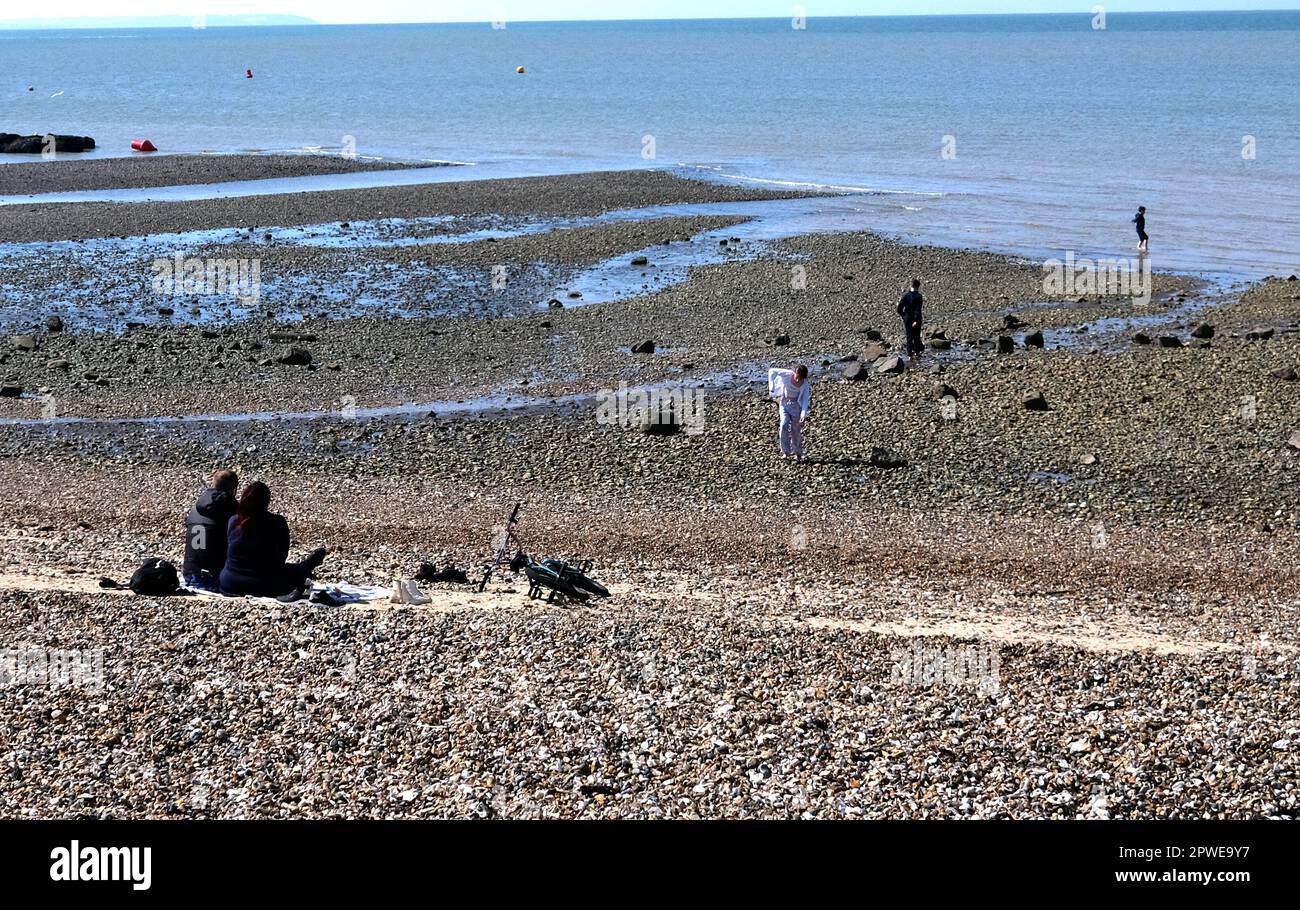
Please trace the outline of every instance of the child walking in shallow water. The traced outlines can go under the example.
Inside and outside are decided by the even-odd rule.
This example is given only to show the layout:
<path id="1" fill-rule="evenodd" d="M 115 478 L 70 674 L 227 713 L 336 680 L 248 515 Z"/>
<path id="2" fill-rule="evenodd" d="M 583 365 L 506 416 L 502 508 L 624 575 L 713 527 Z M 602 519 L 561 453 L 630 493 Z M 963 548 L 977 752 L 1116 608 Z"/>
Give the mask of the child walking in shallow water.
<path id="1" fill-rule="evenodd" d="M 791 457 L 800 462 L 803 456 L 803 431 L 808 417 L 810 404 L 810 386 L 807 367 L 801 364 L 791 369 L 773 368 L 769 370 L 769 396 L 777 401 L 780 413 L 779 434 L 779 447 L 783 457 Z"/>
<path id="2" fill-rule="evenodd" d="M 1135 226 L 1139 240 L 1138 245 L 1138 250 L 1143 253 L 1148 253 L 1148 249 L 1149 237 L 1145 229 L 1145 214 L 1146 210 L 1144 206 L 1139 206 L 1138 210 L 1132 220 L 1132 222 Z"/>

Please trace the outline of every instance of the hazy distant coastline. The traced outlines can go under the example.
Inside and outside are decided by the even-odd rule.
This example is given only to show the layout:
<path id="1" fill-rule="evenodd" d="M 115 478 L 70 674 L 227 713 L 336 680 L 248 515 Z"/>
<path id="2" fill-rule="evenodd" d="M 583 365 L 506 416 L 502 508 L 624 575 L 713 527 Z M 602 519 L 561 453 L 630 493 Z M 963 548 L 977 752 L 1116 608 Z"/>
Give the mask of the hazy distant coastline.
<path id="1" fill-rule="evenodd" d="M 180 28 L 315 25 L 319 23 L 311 18 L 293 15 L 269 14 L 247 14 L 249 15 L 144 16 L 39 18 L 15 20 L 0 20 L 0 30 L 94 29 L 129 28 Z"/>

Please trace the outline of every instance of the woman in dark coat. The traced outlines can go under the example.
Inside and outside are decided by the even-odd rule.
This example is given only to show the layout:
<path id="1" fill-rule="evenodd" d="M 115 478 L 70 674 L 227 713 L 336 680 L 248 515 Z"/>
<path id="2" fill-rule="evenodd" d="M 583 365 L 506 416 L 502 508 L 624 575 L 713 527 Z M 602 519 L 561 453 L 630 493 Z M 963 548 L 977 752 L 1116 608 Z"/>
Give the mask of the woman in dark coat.
<path id="1" fill-rule="evenodd" d="M 263 482 L 253 482 L 246 487 L 240 499 L 237 513 L 229 519 L 227 534 L 227 557 L 219 579 L 222 593 L 229 595 L 244 595 L 278 597 L 302 590 L 308 583 L 308 578 L 323 562 L 326 551 L 320 547 L 298 563 L 287 562 L 290 543 L 289 529 L 283 516 L 268 511 L 272 493 Z"/>

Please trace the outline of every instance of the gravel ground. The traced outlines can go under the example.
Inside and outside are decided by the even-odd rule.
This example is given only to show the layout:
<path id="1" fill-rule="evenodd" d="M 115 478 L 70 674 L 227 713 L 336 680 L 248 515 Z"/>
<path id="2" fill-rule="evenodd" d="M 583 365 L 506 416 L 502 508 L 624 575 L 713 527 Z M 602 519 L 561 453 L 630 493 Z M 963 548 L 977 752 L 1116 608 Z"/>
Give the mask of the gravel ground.
<path id="1" fill-rule="evenodd" d="M 1299 286 L 1284 276 L 1226 292 L 1162 275 L 1149 308 L 1110 298 L 1044 300 L 1036 267 L 989 254 L 903 245 L 867 234 L 797 237 L 747 259 L 694 269 L 688 282 L 614 303 L 519 311 L 541 284 L 511 289 L 500 311 L 463 316 L 341 317 L 329 307 L 302 323 L 254 316 L 206 336 L 198 325 L 36 333 L 37 350 L 7 349 L 0 370 L 26 397 L 0 399 L 0 417 L 33 417 L 48 400 L 59 414 L 104 417 L 446 402 L 495 391 L 494 411 L 239 422 L 0 426 L 5 546 L 0 553 L 0 646 L 104 650 L 103 689 L 1 685 L 0 815 L 138 817 L 1294 817 L 1297 797 L 1296 611 L 1300 606 L 1300 515 L 1294 501 L 1300 385 L 1285 372 L 1300 363 Z M 566 607 L 529 601 L 510 578 L 481 596 L 434 585 L 430 608 L 338 608 L 200 599 L 150 599 L 97 590 L 99 575 L 123 578 L 147 554 L 179 559 L 181 514 L 216 465 L 268 480 L 301 548 L 329 547 L 324 577 L 384 583 L 428 559 L 472 569 L 488 555 L 493 527 L 516 498 L 527 502 L 522 533 L 531 553 L 589 555 L 617 595 L 604 603 Z M 431 255 L 448 255 L 463 271 L 544 261 L 551 276 L 716 226 L 676 219 L 585 228 L 446 249 L 423 246 L 367 253 L 406 272 Z M 591 392 L 623 383 L 704 386 L 703 432 L 661 436 L 599 420 Z M 752 381 L 766 365 L 798 359 L 814 367 L 810 461 L 796 466 L 774 458 L 775 413 Z M 932 350 L 897 376 L 864 369 L 876 332 L 889 354 L 900 342 L 891 305 L 909 275 L 925 277 Z M 657 196 L 643 181 L 689 196 L 678 180 L 595 177 L 567 198 L 540 180 L 538 211 L 598 211 Z M 910 673 L 912 658 L 981 657 L 939 680 Z M 1096 321 L 1122 315 L 1182 346 L 1134 343 L 1135 329 Z M 306 275 L 341 267 L 328 254 L 284 252 Z M 291 345 L 313 353 L 309 367 L 274 362 Z M 632 355 L 627 347 L 648 338 L 657 353 Z M 1035 328 L 1048 336 L 1044 349 L 1024 345 Z M 523 205 L 507 186 L 499 210 Z M 1025 408 L 1035 390 L 1050 409 Z"/>
<path id="2" fill-rule="evenodd" d="M 914 818 L 919 817 L 1184 818 L 1292 815 L 1296 799 L 1296 679 L 1282 663 L 1244 664 L 1240 655 L 1185 657 L 1089 652 L 1062 645 L 1012 644 L 999 651 L 996 689 L 898 683 L 899 637 L 812 627 L 784 619 L 751 602 L 681 609 L 634 594 L 602 608 L 563 611 L 515 604 L 492 610 L 373 612 L 139 601 L 105 595 L 77 599 L 54 594 L 9 597 L 3 625 L 29 643 L 106 648 L 103 692 L 26 688 L 0 692 L 8 723 L 0 741 L 6 778 L 0 801 L 5 816 L 224 817 L 701 817 Z M 933 638 L 927 648 L 961 648 L 957 640 Z"/>
<path id="3" fill-rule="evenodd" d="M 601 172 L 546 177 L 487 180 L 170 202 L 24 204 L 5 207 L 4 239 L 15 243 L 143 235 L 231 227 L 290 226 L 399 217 L 410 218 L 432 215 L 521 214 L 544 215 L 592 215 L 616 209 L 678 203 L 800 197 L 808 193 L 778 192 L 679 178 L 665 171 Z"/>

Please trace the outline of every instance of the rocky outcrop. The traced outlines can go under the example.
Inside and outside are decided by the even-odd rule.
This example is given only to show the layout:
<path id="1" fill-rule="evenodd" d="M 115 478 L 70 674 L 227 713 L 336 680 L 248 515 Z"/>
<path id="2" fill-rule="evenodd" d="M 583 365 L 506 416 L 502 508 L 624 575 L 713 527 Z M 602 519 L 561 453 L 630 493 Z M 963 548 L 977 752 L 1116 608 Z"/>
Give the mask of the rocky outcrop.
<path id="1" fill-rule="evenodd" d="M 0 133 L 0 153 L 40 154 L 48 149 L 51 138 L 54 152 L 81 152 L 96 148 L 94 138 L 84 136 L 56 135 L 34 135 L 24 136 L 16 134 Z"/>

